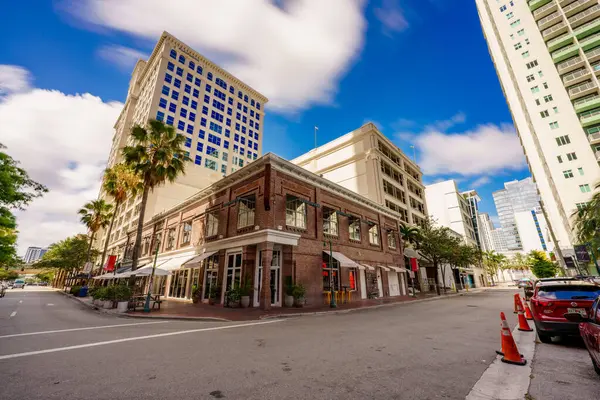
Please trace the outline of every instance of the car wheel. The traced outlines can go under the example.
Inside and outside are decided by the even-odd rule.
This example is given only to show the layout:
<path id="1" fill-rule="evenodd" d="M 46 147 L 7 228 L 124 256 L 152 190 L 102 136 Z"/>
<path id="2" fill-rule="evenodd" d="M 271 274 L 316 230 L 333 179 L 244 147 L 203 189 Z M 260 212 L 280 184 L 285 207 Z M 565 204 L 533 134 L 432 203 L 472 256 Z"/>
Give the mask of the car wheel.
<path id="1" fill-rule="evenodd" d="M 538 336 L 541 342 L 547 344 L 552 343 L 552 339 L 551 341 L 552 336 L 546 333 L 539 331 L 538 332 Z"/>
<path id="2" fill-rule="evenodd" d="M 600 375 L 600 367 L 596 362 L 590 353 L 590 357 L 592 361 L 592 363 L 594 367 L 595 372 L 599 375 Z"/>

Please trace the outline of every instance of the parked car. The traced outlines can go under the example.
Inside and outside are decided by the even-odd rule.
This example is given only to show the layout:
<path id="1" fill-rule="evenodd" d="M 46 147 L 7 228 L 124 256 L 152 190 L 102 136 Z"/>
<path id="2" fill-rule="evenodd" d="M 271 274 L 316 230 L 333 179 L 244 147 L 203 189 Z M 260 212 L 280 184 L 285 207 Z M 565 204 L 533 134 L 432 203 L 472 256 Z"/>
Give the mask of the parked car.
<path id="1" fill-rule="evenodd" d="M 12 288 L 15 289 L 19 288 L 23 289 L 25 286 L 25 281 L 21 279 L 16 279 L 18 280 L 15 280 Z"/>
<path id="2" fill-rule="evenodd" d="M 578 313 L 568 313 L 564 315 L 566 319 L 574 323 L 579 323 L 579 327 L 580 333 L 584 341 L 590 355 L 595 370 L 598 375 L 600 375 L 600 298 L 598 296 L 592 306 L 589 315 L 585 317 Z"/>
<path id="3" fill-rule="evenodd" d="M 586 318 L 590 312 L 592 304 L 600 294 L 600 286 L 590 281 L 566 279 L 562 280 L 538 281 L 535 286 L 531 302 L 531 310 L 540 340 L 544 343 L 551 343 L 551 336 L 579 335 L 578 324 L 567 320 L 564 315 L 568 313 L 577 313 Z"/>
<path id="4" fill-rule="evenodd" d="M 522 278 L 516 281 L 518 287 L 520 288 L 533 287 L 533 280 L 530 278 L 525 277 L 527 278 Z"/>

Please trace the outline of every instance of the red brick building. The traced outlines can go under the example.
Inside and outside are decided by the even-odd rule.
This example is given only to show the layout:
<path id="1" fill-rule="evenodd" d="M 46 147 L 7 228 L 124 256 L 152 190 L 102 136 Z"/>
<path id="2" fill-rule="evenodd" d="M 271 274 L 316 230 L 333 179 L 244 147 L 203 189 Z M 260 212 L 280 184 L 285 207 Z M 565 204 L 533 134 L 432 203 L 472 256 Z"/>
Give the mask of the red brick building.
<path id="1" fill-rule="evenodd" d="M 158 238 L 160 245 L 157 267 L 171 271 L 171 275 L 156 280 L 153 292 L 160 292 L 168 297 L 190 299 L 194 285 L 201 289 L 203 301 L 208 300 L 211 286 L 220 288 L 216 303 L 223 303 L 226 290 L 247 282 L 252 287 L 251 306 L 265 308 L 283 305 L 285 288 L 289 283 L 302 284 L 306 289 L 306 304 L 324 303 L 332 280 L 337 291 L 350 292 L 353 300 L 375 296 L 387 297 L 407 294 L 407 276 L 398 229 L 399 214 L 272 154 L 268 154 L 206 188 L 179 205 L 152 218 L 144 226 L 141 266 L 152 261 Z M 262 273 L 265 265 L 270 265 L 270 274 Z M 330 242 L 333 257 L 330 261 Z"/>

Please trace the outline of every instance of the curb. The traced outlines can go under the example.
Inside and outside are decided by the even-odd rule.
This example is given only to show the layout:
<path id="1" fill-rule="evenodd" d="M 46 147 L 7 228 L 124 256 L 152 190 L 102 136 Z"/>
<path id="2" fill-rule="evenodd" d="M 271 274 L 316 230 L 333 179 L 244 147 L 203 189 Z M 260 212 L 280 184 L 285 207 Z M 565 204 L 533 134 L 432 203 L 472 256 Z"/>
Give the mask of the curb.
<path id="1" fill-rule="evenodd" d="M 489 289 L 476 289 L 466 293 L 456 293 L 429 298 L 412 300 L 394 303 L 382 304 L 358 308 L 354 308 L 342 310 L 330 311 L 320 311 L 301 313 L 296 313 L 273 315 L 267 315 L 259 317 L 259 320 L 270 319 L 277 319 L 312 316 L 318 316 L 336 314 L 344 314 L 352 312 L 396 306 L 403 306 L 417 303 L 435 301 L 455 297 L 477 294 L 487 291 Z"/>

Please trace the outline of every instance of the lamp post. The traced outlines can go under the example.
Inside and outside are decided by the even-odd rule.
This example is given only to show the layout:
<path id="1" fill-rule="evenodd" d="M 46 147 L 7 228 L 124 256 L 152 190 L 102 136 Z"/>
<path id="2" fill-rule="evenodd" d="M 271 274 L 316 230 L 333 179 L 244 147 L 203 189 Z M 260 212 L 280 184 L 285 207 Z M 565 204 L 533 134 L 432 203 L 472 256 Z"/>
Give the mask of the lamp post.
<path id="1" fill-rule="evenodd" d="M 151 292 L 156 266 L 158 254 L 160 246 L 160 240 L 157 240 L 157 242 L 155 254 L 153 264 L 152 272 L 150 278 L 148 291 L 144 307 L 144 312 L 148 313 L 151 311 L 150 308 Z"/>
<path id="2" fill-rule="evenodd" d="M 327 246 L 327 242 L 329 243 L 329 264 L 330 286 L 330 290 L 331 294 L 330 299 L 330 308 L 337 308 L 337 306 L 335 298 L 334 285 L 333 274 L 332 261 L 333 257 L 332 252 L 332 244 L 331 240 L 327 241 L 324 241 L 322 246 L 326 247 Z"/>

